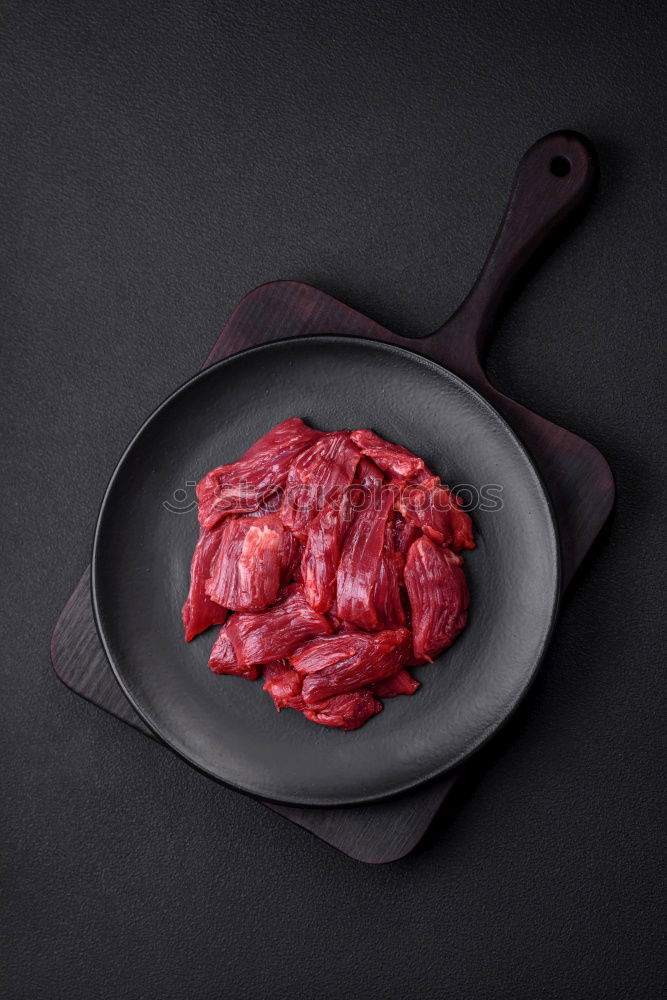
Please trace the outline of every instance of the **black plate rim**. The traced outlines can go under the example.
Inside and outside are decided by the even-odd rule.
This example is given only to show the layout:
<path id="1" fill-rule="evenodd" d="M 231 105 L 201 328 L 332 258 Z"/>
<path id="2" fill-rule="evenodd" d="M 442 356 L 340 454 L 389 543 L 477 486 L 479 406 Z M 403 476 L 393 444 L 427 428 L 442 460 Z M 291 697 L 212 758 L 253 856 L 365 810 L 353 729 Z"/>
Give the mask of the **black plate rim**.
<path id="1" fill-rule="evenodd" d="M 512 717 L 532 686 L 550 643 L 560 607 L 562 566 L 559 534 L 553 504 L 535 461 L 514 430 L 497 409 L 467 382 L 444 365 L 413 350 L 383 341 L 352 335 L 322 333 L 297 337 L 279 338 L 235 353 L 203 368 L 177 387 L 148 415 L 123 451 L 107 484 L 99 510 L 93 538 L 91 557 L 91 598 L 95 625 L 105 654 L 116 680 L 128 701 L 155 737 L 196 770 L 219 783 L 256 799 L 304 808 L 342 808 L 370 804 L 398 797 L 454 771 L 492 738 Z M 405 355 L 425 365 L 445 372 L 467 392 L 503 426 L 525 458 L 538 486 L 548 517 L 554 568 L 554 585 L 549 622 L 529 676 L 514 701 L 501 718 L 490 724 L 477 739 L 466 745 L 455 759 L 423 776 L 407 781 L 387 792 L 334 799 L 311 797 L 306 803 L 298 797 L 265 795 L 221 776 L 175 744 L 161 726 L 149 717 L 143 707 L 138 704 L 117 667 L 105 635 L 98 599 L 97 583 L 99 572 L 98 548 L 105 513 L 114 485 L 126 458 L 146 428 L 176 397 L 185 392 L 196 382 L 242 357 L 262 352 L 279 345 L 322 342 L 346 344 L 354 342 L 392 353 Z"/>

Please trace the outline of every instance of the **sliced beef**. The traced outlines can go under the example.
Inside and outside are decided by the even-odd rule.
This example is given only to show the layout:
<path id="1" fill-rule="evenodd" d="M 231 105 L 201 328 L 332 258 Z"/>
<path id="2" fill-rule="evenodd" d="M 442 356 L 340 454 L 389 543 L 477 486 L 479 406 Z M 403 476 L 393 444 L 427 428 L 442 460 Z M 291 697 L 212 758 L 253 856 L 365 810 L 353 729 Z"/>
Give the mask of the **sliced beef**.
<path id="1" fill-rule="evenodd" d="M 259 668 L 257 664 L 240 662 L 237 658 L 235 649 L 228 628 L 223 627 L 219 633 L 210 655 L 209 662 L 209 667 L 213 673 L 243 676 L 248 679 L 255 680 L 259 674 Z M 235 620 L 237 616 L 232 616 L 228 622 Z"/>
<path id="2" fill-rule="evenodd" d="M 468 514 L 461 510 L 461 501 L 435 477 L 428 477 L 419 482 L 407 482 L 401 485 L 398 491 L 395 506 L 404 519 L 418 528 L 431 539 L 456 551 L 475 548 L 473 535 L 472 522 Z"/>
<path id="3" fill-rule="evenodd" d="M 225 621 L 227 609 L 214 601 L 206 594 L 205 586 L 210 574 L 211 564 L 220 544 L 221 530 L 217 529 L 210 532 L 201 529 L 191 562 L 189 592 L 182 609 L 182 615 L 185 632 L 185 638 L 187 642 L 212 625 L 221 624 Z"/>
<path id="4" fill-rule="evenodd" d="M 330 634 L 332 626 L 325 616 L 313 610 L 304 598 L 300 584 L 292 584 L 284 590 L 280 600 L 272 607 L 258 613 L 239 613 L 231 616 L 221 630 L 214 650 L 216 661 L 209 664 L 214 672 L 225 673 L 239 673 L 248 668 L 287 657 L 299 647 L 313 637 Z M 221 669 L 233 663 L 234 669 Z M 224 654 L 221 659 L 220 650 Z"/>
<path id="5" fill-rule="evenodd" d="M 338 728 L 348 731 L 354 730 L 365 724 L 369 718 L 382 711 L 382 704 L 369 690 L 360 690 L 334 696 L 310 707 L 304 708 L 303 713 L 310 721 L 326 726 Z"/>
<path id="6" fill-rule="evenodd" d="M 277 513 L 280 509 L 283 497 L 283 491 L 280 490 L 267 496 L 257 504 L 256 508 L 248 512 L 246 516 L 255 517 L 259 517 Z"/>
<path id="7" fill-rule="evenodd" d="M 384 562 L 386 529 L 393 502 L 392 493 L 376 484 L 368 489 L 367 504 L 364 509 L 358 509 L 348 530 L 343 547 L 337 574 L 337 591 L 335 612 L 337 616 L 362 628 L 370 630 L 382 628 L 382 619 L 375 602 L 378 579 L 386 566 Z"/>
<path id="8" fill-rule="evenodd" d="M 389 698 L 402 695 L 412 695 L 420 687 L 420 683 L 411 675 L 407 669 L 402 669 L 397 673 L 372 685 L 371 689 L 376 696 L 382 698 Z"/>
<path id="9" fill-rule="evenodd" d="M 364 456 L 360 460 L 354 480 L 355 486 L 361 487 L 361 491 L 382 485 L 385 480 L 382 472 L 376 464 L 369 458 Z M 357 507 L 364 506 L 363 499 L 352 505 Z"/>
<path id="10" fill-rule="evenodd" d="M 264 681 L 263 689 L 270 694 L 278 711 L 288 707 L 300 712 L 308 719 L 318 724 L 348 730 L 359 728 L 371 717 L 381 711 L 382 705 L 371 692 L 365 689 L 331 697 L 310 705 L 306 704 L 301 694 L 303 676 L 292 669 L 285 659 L 265 665 L 263 673 Z"/>
<path id="11" fill-rule="evenodd" d="M 289 707 L 318 724 L 352 731 L 382 709 L 381 699 L 414 694 L 419 685 L 407 668 L 435 659 L 466 626 L 468 591 L 458 550 L 475 547 L 471 521 L 456 498 L 415 454 L 365 429 L 327 433 L 315 431 L 296 418 L 276 426 L 234 463 L 212 470 L 197 486 L 201 532 L 192 560 L 190 590 L 182 612 L 187 641 L 211 624 L 222 624 L 208 663 L 213 672 L 256 679 L 262 670 L 264 687 L 278 711 Z"/>
<path id="12" fill-rule="evenodd" d="M 425 469 L 424 461 L 402 446 L 389 443 L 370 430 L 360 429 L 352 432 L 351 437 L 353 441 L 364 455 L 368 457 L 382 470 L 394 476 L 405 478 L 412 478 Z"/>
<path id="13" fill-rule="evenodd" d="M 375 608 L 380 626 L 385 629 L 397 628 L 406 624 L 406 618 L 401 599 L 400 588 L 402 577 L 404 561 L 403 556 L 394 551 L 394 540 L 391 522 L 388 520 L 385 530 L 385 536 L 382 554 L 379 565 L 378 572 L 372 593 L 372 602 Z"/>
<path id="14" fill-rule="evenodd" d="M 212 562 L 210 577 L 205 586 L 206 593 L 210 599 L 225 607 L 236 610 L 262 610 L 275 601 L 293 555 L 293 541 L 277 515 L 228 519 L 223 526 L 218 550 Z"/>
<path id="15" fill-rule="evenodd" d="M 304 548 L 301 542 L 288 531 L 284 531 L 283 542 L 280 555 L 281 567 L 281 589 L 292 581 L 301 579 L 301 566 Z"/>
<path id="16" fill-rule="evenodd" d="M 305 541 L 311 523 L 320 511 L 330 507 L 337 508 L 353 479 L 361 454 L 346 432 L 337 432 L 324 435 L 294 460 L 288 474 L 283 501 L 280 512 L 284 523 L 298 538 Z"/>
<path id="17" fill-rule="evenodd" d="M 341 503 L 338 508 L 326 507 L 314 518 L 309 527 L 300 567 L 305 597 L 309 603 L 315 610 L 323 612 L 332 609 L 336 595 L 336 576 L 340 559 L 343 538 L 347 527 L 346 516 L 346 504 Z"/>
<path id="18" fill-rule="evenodd" d="M 302 694 L 305 702 L 310 705 L 325 698 L 351 691 L 368 685 L 397 673 L 407 663 L 410 653 L 410 633 L 406 628 L 374 633 L 348 633 L 313 639 L 291 656 L 289 660 L 296 671 L 307 675 L 303 681 Z"/>
<path id="19" fill-rule="evenodd" d="M 286 658 L 268 663 L 264 666 L 263 673 L 264 684 L 262 688 L 270 694 L 278 711 L 286 707 L 292 708 L 301 711 L 305 707 L 301 694 L 303 676 L 294 671 Z"/>
<path id="20" fill-rule="evenodd" d="M 397 510 L 395 510 L 392 522 L 392 531 L 395 551 L 405 557 L 411 545 L 422 533 L 418 525 L 404 518 L 402 514 Z"/>
<path id="21" fill-rule="evenodd" d="M 405 584 L 410 602 L 414 653 L 417 660 L 431 661 L 450 645 L 466 625 L 469 599 L 466 580 L 462 567 L 463 559 L 451 551 L 438 545 L 429 538 L 424 536 L 413 543 L 408 553 L 405 569 Z"/>
<path id="22" fill-rule="evenodd" d="M 284 487 L 291 464 L 298 455 L 322 436 L 321 432 L 309 427 L 299 418 L 290 418 L 277 425 L 250 447 L 238 461 L 212 469 L 198 484 L 196 490 L 199 506 L 199 520 L 203 528 L 211 528 L 225 516 L 232 513 L 248 514 L 258 510 L 271 496 Z"/>

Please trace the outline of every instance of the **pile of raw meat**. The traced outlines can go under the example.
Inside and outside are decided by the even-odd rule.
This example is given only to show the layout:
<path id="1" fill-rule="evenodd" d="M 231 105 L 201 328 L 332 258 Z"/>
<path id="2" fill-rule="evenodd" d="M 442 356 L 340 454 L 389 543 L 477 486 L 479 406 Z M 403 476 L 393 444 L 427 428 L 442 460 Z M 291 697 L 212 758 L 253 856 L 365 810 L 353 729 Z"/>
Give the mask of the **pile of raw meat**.
<path id="1" fill-rule="evenodd" d="M 457 637 L 467 622 L 468 591 L 459 550 L 475 548 L 471 521 L 449 489 L 427 469 L 422 459 L 366 430 L 321 433 L 294 417 L 275 426 L 236 462 L 211 470 L 197 485 L 200 533 L 192 560 L 190 590 L 182 612 L 187 642 L 211 625 L 222 625 L 208 663 L 214 673 L 240 675 L 254 681 L 260 674 L 278 710 L 288 706 L 319 724 L 352 731 L 383 709 L 381 698 L 413 694 L 419 685 L 406 668 L 434 660 Z"/>

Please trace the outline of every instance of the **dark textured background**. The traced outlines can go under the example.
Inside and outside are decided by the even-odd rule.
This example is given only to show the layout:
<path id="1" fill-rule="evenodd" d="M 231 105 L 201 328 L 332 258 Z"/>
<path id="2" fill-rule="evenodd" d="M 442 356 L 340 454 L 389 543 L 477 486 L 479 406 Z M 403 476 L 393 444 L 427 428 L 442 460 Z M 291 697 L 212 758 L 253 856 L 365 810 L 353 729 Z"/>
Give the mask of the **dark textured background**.
<path id="1" fill-rule="evenodd" d="M 0 213 L 3 445 L 2 687 L 0 697 L 1 995 L 9 1000 L 336 998 L 653 998 L 660 994 L 663 919 L 660 810 L 664 776 L 664 657 L 660 643 L 664 604 L 664 328 L 664 20 L 660 3 L 239 3 L 6 2 L 2 2 Z M 489 363 L 499 387 L 599 445 L 617 475 L 619 498 L 609 529 L 570 590 L 542 673 L 512 725 L 478 760 L 415 856 L 381 869 L 352 862 L 257 804 L 211 783 L 157 745 L 66 691 L 51 672 L 48 647 L 54 621 L 86 563 L 98 504 L 115 460 L 142 418 L 202 362 L 235 302 L 251 287 L 278 276 L 310 281 L 402 332 L 423 332 L 441 323 L 469 286 L 496 226 L 516 159 L 535 138 L 560 126 L 582 130 L 597 143 L 603 168 L 599 195 L 587 218 L 545 264 L 507 317 Z"/>

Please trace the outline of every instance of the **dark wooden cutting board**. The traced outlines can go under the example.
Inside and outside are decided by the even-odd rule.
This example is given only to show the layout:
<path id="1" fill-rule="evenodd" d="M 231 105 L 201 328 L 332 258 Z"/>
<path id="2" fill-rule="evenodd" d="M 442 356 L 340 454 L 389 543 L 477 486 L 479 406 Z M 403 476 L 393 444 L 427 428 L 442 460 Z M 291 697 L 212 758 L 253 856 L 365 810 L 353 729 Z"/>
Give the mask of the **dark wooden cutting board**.
<path id="1" fill-rule="evenodd" d="M 498 392 L 489 382 L 482 367 L 485 349 L 502 309 L 525 266 L 549 239 L 584 208 L 592 194 L 596 170 L 595 155 L 588 142 L 574 133 L 562 132 L 547 136 L 532 147 L 519 164 L 506 212 L 486 263 L 470 295 L 450 320 L 434 334 L 418 339 L 399 336 L 316 288 L 298 282 L 276 281 L 256 288 L 238 304 L 203 367 L 251 347 L 283 338 L 325 333 L 359 336 L 406 346 L 439 362 L 469 382 L 506 418 L 531 454 L 541 474 L 552 501 L 561 539 L 563 589 L 567 586 L 604 523 L 614 502 L 614 485 L 611 471 L 601 454 L 588 442 L 540 417 Z M 418 843 L 457 777 L 451 774 L 403 796 L 371 805 L 332 809 L 302 808 L 263 803 L 358 860 L 376 864 L 401 858 Z M 60 617 L 53 634 L 52 659 L 55 672 L 69 688 L 147 734 L 152 735 L 125 698 L 105 658 L 94 624 L 90 593 L 90 573 L 87 569 Z"/>

